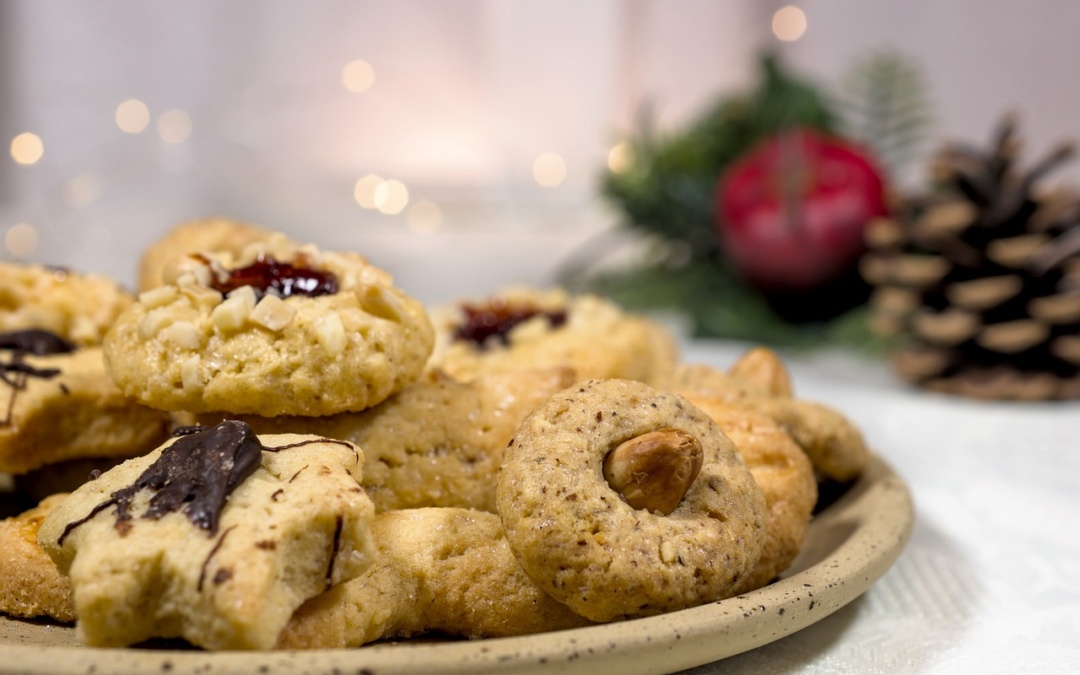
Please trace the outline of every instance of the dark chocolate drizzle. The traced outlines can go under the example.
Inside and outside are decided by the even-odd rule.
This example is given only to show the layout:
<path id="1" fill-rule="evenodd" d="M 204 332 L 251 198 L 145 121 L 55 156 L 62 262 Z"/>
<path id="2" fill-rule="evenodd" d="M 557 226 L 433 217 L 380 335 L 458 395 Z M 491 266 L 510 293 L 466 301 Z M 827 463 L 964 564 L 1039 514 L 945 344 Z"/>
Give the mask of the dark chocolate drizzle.
<path id="1" fill-rule="evenodd" d="M 343 517 L 339 514 L 336 519 L 335 532 L 334 532 L 328 566 L 325 577 L 326 589 L 333 587 L 333 574 L 335 563 L 340 547 L 340 542 L 343 526 Z"/>
<path id="2" fill-rule="evenodd" d="M 0 380 L 12 388 L 5 416 L 0 422 L 0 427 L 10 425 L 18 392 L 25 389 L 30 377 L 50 379 L 62 373 L 59 368 L 36 368 L 24 362 L 27 355 L 40 356 L 70 353 L 76 349 L 75 345 L 55 333 L 40 329 L 27 329 L 23 330 L 0 333 L 0 350 L 11 352 L 7 361 L 0 359 Z M 61 383 L 61 390 L 65 388 Z"/>
<path id="3" fill-rule="evenodd" d="M 263 446 L 248 424 L 240 421 L 226 420 L 211 428 L 183 435 L 163 450 L 160 455 L 132 484 L 111 493 L 110 498 L 93 508 L 88 515 L 67 525 L 56 543 L 59 547 L 71 531 L 110 506 L 116 506 L 116 527 L 123 532 L 129 525 L 131 503 L 138 492 L 146 488 L 155 492 L 142 518 L 157 520 L 170 512 L 181 511 L 198 528 L 206 531 L 212 536 L 217 533 L 220 515 L 228 495 L 260 465 Z"/>
<path id="4" fill-rule="evenodd" d="M 563 326 L 567 320 L 566 310 L 544 311 L 537 307 L 528 305 L 512 305 L 503 298 L 492 298 L 484 305 L 462 304 L 465 320 L 455 329 L 454 338 L 461 341 L 470 341 L 483 348 L 495 341 L 504 345 L 508 344 L 510 331 L 518 325 L 538 315 L 546 318 L 550 327 L 555 328 Z"/>

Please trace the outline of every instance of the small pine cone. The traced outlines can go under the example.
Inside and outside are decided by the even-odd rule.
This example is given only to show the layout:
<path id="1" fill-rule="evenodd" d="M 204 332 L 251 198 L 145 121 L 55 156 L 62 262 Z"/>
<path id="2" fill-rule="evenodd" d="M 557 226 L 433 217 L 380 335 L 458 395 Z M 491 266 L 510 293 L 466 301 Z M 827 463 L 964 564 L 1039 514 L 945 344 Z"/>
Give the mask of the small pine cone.
<path id="1" fill-rule="evenodd" d="M 1022 174 L 1014 165 L 1019 146 L 1012 117 L 1003 120 L 989 152 L 955 144 L 940 151 L 931 166 L 936 185 L 928 195 L 906 201 L 894 217 L 875 220 L 866 230 L 868 252 L 861 261 L 860 272 L 874 288 L 870 302 L 872 327 L 880 333 L 901 338 L 892 365 L 901 376 L 930 389 L 979 398 L 1029 400 L 1080 398 L 1080 195 L 1070 191 L 1035 189 L 1040 179 L 1073 155 L 1073 147 L 1065 143 L 1035 167 Z"/>

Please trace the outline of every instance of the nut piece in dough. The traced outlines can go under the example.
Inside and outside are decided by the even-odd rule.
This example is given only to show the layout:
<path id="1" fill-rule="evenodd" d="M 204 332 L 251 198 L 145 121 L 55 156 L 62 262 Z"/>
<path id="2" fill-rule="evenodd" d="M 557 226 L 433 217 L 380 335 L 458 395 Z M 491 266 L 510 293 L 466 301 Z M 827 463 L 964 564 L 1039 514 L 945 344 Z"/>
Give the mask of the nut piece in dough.
<path id="1" fill-rule="evenodd" d="M 603 474 L 608 483 L 633 507 L 668 516 L 680 503 L 701 470 L 703 452 L 699 440 L 685 431 L 677 429 L 660 429 L 624 441 L 607 455 L 603 463 Z"/>
<path id="2" fill-rule="evenodd" d="M 127 461 L 76 490 L 50 513 L 39 531 L 38 542 L 72 582 L 79 638 L 88 645 L 118 647 L 157 637 L 180 637 L 206 649 L 270 649 L 295 609 L 307 599 L 359 575 L 371 562 L 370 526 L 375 510 L 360 486 L 360 452 L 349 443 L 296 435 L 254 436 L 242 422 L 229 422 L 174 440 L 149 455 Z"/>

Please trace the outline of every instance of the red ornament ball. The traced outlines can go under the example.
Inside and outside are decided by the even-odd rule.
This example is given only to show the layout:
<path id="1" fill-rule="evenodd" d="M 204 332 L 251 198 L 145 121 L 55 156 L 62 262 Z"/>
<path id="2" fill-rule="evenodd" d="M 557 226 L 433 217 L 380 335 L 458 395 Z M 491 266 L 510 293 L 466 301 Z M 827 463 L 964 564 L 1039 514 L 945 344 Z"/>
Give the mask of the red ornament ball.
<path id="1" fill-rule="evenodd" d="M 847 141 L 812 129 L 798 129 L 773 136 L 741 157 L 721 176 L 716 193 L 716 225 L 722 248 L 737 271 L 749 282 L 767 292 L 786 293 L 808 291 L 838 279 L 853 268 L 865 248 L 862 230 L 872 218 L 887 214 L 885 183 L 868 152 Z"/>

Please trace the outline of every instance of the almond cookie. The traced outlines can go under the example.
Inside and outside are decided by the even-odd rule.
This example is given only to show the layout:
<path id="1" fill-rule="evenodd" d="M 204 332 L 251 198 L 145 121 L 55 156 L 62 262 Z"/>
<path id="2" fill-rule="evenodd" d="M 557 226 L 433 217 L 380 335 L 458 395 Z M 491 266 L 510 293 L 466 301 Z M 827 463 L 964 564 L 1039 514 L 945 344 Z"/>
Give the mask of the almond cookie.
<path id="1" fill-rule="evenodd" d="M 169 419 L 165 413 L 141 405 L 125 397 L 112 382 L 105 371 L 101 347 L 79 348 L 54 334 L 39 329 L 0 334 L 0 471 L 18 475 L 71 459 L 131 457 L 151 450 L 167 438 Z"/>
<path id="2" fill-rule="evenodd" d="M 751 574 L 745 578 L 739 592 L 745 592 L 766 585 L 789 567 L 801 549 L 817 498 L 818 490 L 813 467 L 806 455 L 786 432 L 768 416 L 731 404 L 716 396 L 686 394 L 687 399 L 711 417 L 735 445 L 764 495 L 768 513 L 768 528 L 761 557 Z"/>
<path id="3" fill-rule="evenodd" d="M 507 449 L 498 480 L 497 505 L 511 548 L 527 573 L 543 590 L 578 613 L 594 621 L 647 616 L 722 599 L 735 593 L 757 564 L 766 537 L 767 513 L 764 497 L 734 445 L 706 414 L 676 394 L 662 393 L 642 383 L 620 380 L 589 380 L 552 396 L 524 421 Z"/>
<path id="4" fill-rule="evenodd" d="M 95 346 L 101 344 L 103 337 L 118 315 L 135 299 L 115 281 L 103 276 L 38 265 L 0 262 L 0 332 L 40 329 L 56 334 L 77 346 Z"/>
<path id="5" fill-rule="evenodd" d="M 164 284 L 166 278 L 175 275 L 170 268 L 178 265 L 185 256 L 195 253 L 212 252 L 225 252 L 238 257 L 250 244 L 269 241 L 276 233 L 252 224 L 222 217 L 213 217 L 186 221 L 174 227 L 145 250 L 139 261 L 138 274 L 138 289 L 141 293 Z"/>
<path id="6" fill-rule="evenodd" d="M 569 385 L 573 379 L 567 368 L 483 375 L 465 384 L 434 370 L 381 404 L 365 411 L 318 418 L 290 417 L 263 418 L 243 417 L 259 433 L 307 433 L 350 441 L 364 450 L 363 486 L 379 511 L 436 506 L 471 508 L 494 512 L 496 477 L 505 446 L 527 414 L 550 395 Z M 212 416 L 203 416 L 204 421 L 218 421 Z"/>
<path id="7" fill-rule="evenodd" d="M 468 638 L 508 637 L 583 626 L 591 623 L 546 595 L 526 576 L 508 546 L 497 514 L 454 508 L 425 508 L 387 512 L 377 516 L 371 533 L 377 548 L 376 561 L 365 574 L 307 602 L 294 615 L 282 635 L 279 647 L 290 649 L 338 648 L 354 647 L 381 639 L 405 638 L 433 632 Z"/>
<path id="8" fill-rule="evenodd" d="M 422 305 L 393 285 L 391 277 L 356 254 L 323 252 L 311 245 L 298 246 L 282 238 L 252 245 L 237 259 L 226 253 L 195 254 L 184 259 L 162 286 L 140 294 L 138 301 L 120 316 L 104 341 L 106 368 L 122 391 L 147 405 L 163 409 L 237 414 L 318 416 L 361 410 L 375 405 L 420 376 L 433 345 L 433 330 Z"/>
<path id="9" fill-rule="evenodd" d="M 808 456 L 817 472 L 827 479 L 844 482 L 854 479 L 861 473 L 869 458 L 869 451 L 858 427 L 841 413 L 824 404 L 793 398 L 790 377 L 779 358 L 769 350 L 758 348 L 741 357 L 728 372 L 703 364 L 679 365 L 663 383 L 664 389 L 685 394 L 721 398 L 730 404 L 767 415 L 787 431 Z"/>
<path id="10" fill-rule="evenodd" d="M 596 295 L 571 295 L 561 289 L 542 290 L 526 288 L 510 288 L 486 300 L 465 302 L 433 312 L 437 338 L 430 366 L 443 370 L 453 377 L 467 381 L 485 372 L 509 372 L 528 368 L 571 367 L 579 379 L 621 378 L 651 382 L 667 374 L 675 365 L 678 351 L 674 337 L 661 325 L 644 317 L 627 313 L 613 303 Z"/>
<path id="11" fill-rule="evenodd" d="M 155 637 L 180 637 L 206 649 L 267 649 L 273 647 L 290 616 L 305 600 L 359 575 L 371 562 L 370 528 L 375 509 L 359 485 L 361 458 L 358 449 L 346 442 L 299 435 L 257 436 L 242 422 L 228 421 L 212 428 L 196 428 L 146 456 L 127 461 L 74 491 L 45 518 L 37 541 L 72 583 L 79 639 L 91 646 L 124 646 Z"/>
<path id="12" fill-rule="evenodd" d="M 64 622 L 74 622 L 75 616 L 70 583 L 39 545 L 37 538 L 40 525 L 45 518 L 67 495 L 54 495 L 45 499 L 37 506 L 19 515 L 0 521 L 0 562 L 3 572 L 0 576 L 0 612 L 19 617 L 30 618 L 45 616 Z"/>

